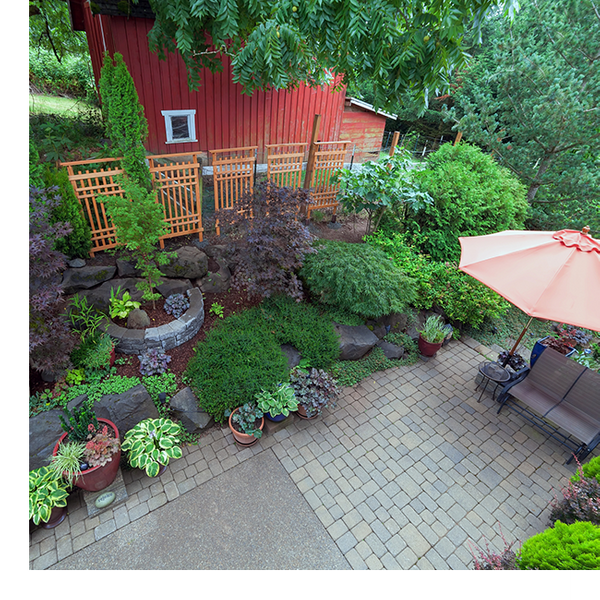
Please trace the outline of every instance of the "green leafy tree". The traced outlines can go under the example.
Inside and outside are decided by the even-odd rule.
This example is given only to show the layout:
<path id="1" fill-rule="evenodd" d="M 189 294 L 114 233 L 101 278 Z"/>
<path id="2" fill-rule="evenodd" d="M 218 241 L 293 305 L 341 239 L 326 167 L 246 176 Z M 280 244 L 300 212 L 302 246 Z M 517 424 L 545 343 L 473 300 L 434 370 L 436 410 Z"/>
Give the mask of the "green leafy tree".
<path id="1" fill-rule="evenodd" d="M 102 109 L 107 128 L 107 133 L 112 142 L 114 151 L 117 155 L 122 156 L 122 167 L 131 179 L 148 190 L 152 190 L 152 181 L 150 172 L 146 162 L 146 153 L 143 144 L 148 134 L 148 128 L 144 113 L 144 108 L 140 103 L 134 83 L 121 54 L 115 52 L 114 61 L 106 52 L 99 82 L 102 103 Z"/>
<path id="2" fill-rule="evenodd" d="M 391 157 L 384 157 L 376 161 L 369 161 L 363 164 L 360 170 L 342 169 L 337 176 L 340 182 L 340 202 L 346 210 L 357 213 L 365 209 L 368 215 L 367 234 L 376 231 L 383 215 L 390 210 L 403 222 L 407 205 L 414 211 L 421 209 L 426 203 L 433 203 L 432 198 L 426 193 L 422 192 L 414 182 L 412 174 L 415 166 L 408 152 L 401 149 Z"/>
<path id="3" fill-rule="evenodd" d="M 405 222 L 405 229 L 419 249 L 437 261 L 458 261 L 460 257 L 459 236 L 483 235 L 511 229 L 523 229 L 527 210 L 524 187 L 514 175 L 476 147 L 465 143 L 456 145 L 446 144 L 427 158 L 425 169 L 418 172 L 418 183 L 435 201 L 431 204 L 425 204 L 419 211 L 410 211 Z"/>
<path id="4" fill-rule="evenodd" d="M 302 82 L 318 85 L 331 76 L 331 70 L 343 75 L 345 84 L 367 78 L 373 81 L 375 105 L 384 107 L 395 97 L 414 95 L 426 99 L 436 88 L 446 86 L 452 71 L 465 60 L 463 33 L 471 27 L 479 28 L 489 7 L 501 5 L 510 13 L 515 0 L 249 0 L 149 0 L 157 19 L 149 35 L 150 48 L 162 58 L 169 52 L 179 51 L 187 68 L 190 87 L 197 88 L 201 83 L 201 69 L 206 66 L 213 72 L 222 70 L 221 55 L 229 55 L 232 61 L 233 77 L 249 95 L 256 89 L 284 89 Z"/>
<path id="5" fill-rule="evenodd" d="M 168 227 L 164 220 L 164 210 L 161 204 L 157 203 L 157 192 L 149 191 L 128 177 L 124 176 L 119 178 L 119 182 L 125 192 L 125 196 L 99 197 L 100 201 L 104 202 L 108 213 L 116 230 L 117 244 L 129 251 L 137 261 L 136 268 L 140 269 L 145 281 L 137 284 L 138 289 L 143 292 L 143 300 L 154 301 L 162 297 L 154 291 L 155 286 L 160 282 L 161 274 L 159 266 L 166 264 L 171 260 L 173 253 L 162 252 L 156 247 L 160 237 L 168 232 Z"/>
<path id="6" fill-rule="evenodd" d="M 456 107 L 448 115 L 457 122 L 455 129 L 463 131 L 466 139 L 494 153 L 494 157 L 517 175 L 527 185 L 527 199 L 533 210 L 531 225 L 537 228 L 579 228 L 588 224 L 597 236 L 600 231 L 600 6 L 592 0 L 536 0 L 526 4 L 511 24 L 499 19 L 490 24 L 491 42 L 460 77 L 454 96 Z"/>

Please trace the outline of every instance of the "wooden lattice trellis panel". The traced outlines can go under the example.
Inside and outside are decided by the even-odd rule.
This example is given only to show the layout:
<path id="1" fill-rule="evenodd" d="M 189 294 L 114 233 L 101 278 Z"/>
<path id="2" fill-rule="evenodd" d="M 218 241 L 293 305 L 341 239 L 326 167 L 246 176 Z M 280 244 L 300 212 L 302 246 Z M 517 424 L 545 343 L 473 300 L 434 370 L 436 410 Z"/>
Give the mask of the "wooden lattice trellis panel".
<path id="1" fill-rule="evenodd" d="M 254 171 L 258 146 L 246 147 L 217 150 L 211 150 L 213 171 L 215 211 L 222 209 L 232 209 L 243 194 L 252 192 L 254 184 Z M 216 234 L 220 235 L 220 228 L 216 222 Z"/>
<path id="2" fill-rule="evenodd" d="M 352 142 L 346 141 L 338 142 L 315 142 L 316 150 L 314 157 L 313 171 L 310 188 L 312 193 L 313 203 L 307 207 L 307 216 L 310 217 L 310 212 L 324 208 L 333 208 L 333 214 L 335 215 L 338 204 L 337 197 L 340 185 L 332 181 L 333 174 L 344 166 L 344 161 L 348 146 Z"/>
<path id="3" fill-rule="evenodd" d="M 157 199 L 163 206 L 166 221 L 170 227 L 170 232 L 160 239 L 160 246 L 164 248 L 164 239 L 197 232 L 202 241 L 201 192 L 200 181 L 201 167 L 195 154 L 180 154 L 149 156 L 150 170 L 158 192 Z M 115 230 L 107 213 L 103 202 L 97 199 L 101 196 L 124 196 L 124 192 L 114 177 L 123 174 L 123 170 L 119 165 L 120 158 L 115 159 L 101 159 L 60 163 L 66 168 L 76 195 L 91 229 L 92 248 L 89 255 L 93 256 L 98 251 L 113 248 L 117 245 Z M 162 164 L 170 160 L 170 164 Z"/>
<path id="4" fill-rule="evenodd" d="M 302 170 L 305 158 L 307 143 L 291 143 L 287 144 L 266 145 L 267 151 L 267 180 L 281 187 L 299 188 L 301 184 Z"/>

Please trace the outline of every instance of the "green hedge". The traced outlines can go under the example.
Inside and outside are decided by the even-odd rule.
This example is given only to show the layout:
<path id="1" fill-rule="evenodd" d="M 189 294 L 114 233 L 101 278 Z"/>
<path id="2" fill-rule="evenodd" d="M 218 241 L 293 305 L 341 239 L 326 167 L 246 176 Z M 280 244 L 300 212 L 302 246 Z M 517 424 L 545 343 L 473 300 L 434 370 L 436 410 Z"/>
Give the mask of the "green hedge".
<path id="1" fill-rule="evenodd" d="M 205 340 L 196 346 L 194 355 L 186 368 L 185 379 L 198 397 L 201 408 L 221 423 L 225 421 L 224 412 L 235 408 L 252 399 L 255 394 L 289 378 L 287 360 L 281 349 L 281 344 L 290 343 L 314 368 L 328 368 L 339 354 L 339 346 L 331 321 L 314 307 L 297 303 L 288 298 L 274 297 L 264 301 L 260 306 L 247 310 L 218 322 L 209 332 Z"/>
<path id="2" fill-rule="evenodd" d="M 520 569 L 549 570 L 600 570 L 600 528 L 588 522 L 577 522 L 567 526 L 558 520 L 553 527 L 526 540 L 523 544 L 518 564 Z"/>

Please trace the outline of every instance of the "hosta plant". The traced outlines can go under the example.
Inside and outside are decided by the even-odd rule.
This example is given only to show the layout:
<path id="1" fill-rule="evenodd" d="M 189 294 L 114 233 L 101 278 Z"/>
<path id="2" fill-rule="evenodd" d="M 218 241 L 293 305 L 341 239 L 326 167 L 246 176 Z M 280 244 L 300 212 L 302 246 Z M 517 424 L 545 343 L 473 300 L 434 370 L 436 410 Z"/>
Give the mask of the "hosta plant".
<path id="1" fill-rule="evenodd" d="M 167 314 L 171 315 L 176 318 L 181 317 L 188 309 L 190 305 L 189 299 L 182 294 L 178 293 L 176 294 L 171 294 L 165 301 L 164 305 L 164 309 Z"/>
<path id="2" fill-rule="evenodd" d="M 140 373 L 145 376 L 162 374 L 166 372 L 168 368 L 167 364 L 171 361 L 171 357 L 163 352 L 161 348 L 151 348 L 144 354 L 138 356 L 140 363 Z"/>
<path id="3" fill-rule="evenodd" d="M 36 526 L 42 522 L 46 523 L 50 520 L 51 512 L 54 507 L 65 507 L 67 503 L 68 492 L 66 483 L 61 476 L 57 476 L 55 471 L 49 467 L 45 466 L 29 472 L 29 519 L 33 521 Z"/>
<path id="4" fill-rule="evenodd" d="M 134 310 L 140 308 L 140 303 L 132 300 L 130 293 L 128 291 L 124 291 L 121 298 L 118 297 L 121 293 L 121 287 L 119 286 L 115 292 L 111 287 L 111 295 L 109 305 L 109 313 L 111 318 L 120 318 L 125 319 Z"/>
<path id="5" fill-rule="evenodd" d="M 298 402 L 305 410 L 308 417 L 310 417 L 321 414 L 322 410 L 328 406 L 335 406 L 335 401 L 339 394 L 339 390 L 336 380 L 324 370 L 312 368 L 305 370 L 295 367 L 290 373 L 290 382 Z"/>
<path id="6" fill-rule="evenodd" d="M 160 418 L 158 419 L 146 419 L 140 422 L 125 434 L 121 449 L 127 453 L 129 463 L 132 467 L 144 469 L 149 477 L 154 477 L 158 475 L 161 465 L 168 466 L 170 459 L 177 459 L 182 457 L 182 451 L 180 445 L 181 426 L 168 419 Z"/>
<path id="7" fill-rule="evenodd" d="M 290 411 L 296 411 L 298 407 L 298 403 L 293 389 L 289 383 L 280 383 L 271 390 L 263 390 L 255 395 L 258 407 L 263 413 L 270 413 L 271 416 L 284 415 L 285 417 L 289 416 Z"/>

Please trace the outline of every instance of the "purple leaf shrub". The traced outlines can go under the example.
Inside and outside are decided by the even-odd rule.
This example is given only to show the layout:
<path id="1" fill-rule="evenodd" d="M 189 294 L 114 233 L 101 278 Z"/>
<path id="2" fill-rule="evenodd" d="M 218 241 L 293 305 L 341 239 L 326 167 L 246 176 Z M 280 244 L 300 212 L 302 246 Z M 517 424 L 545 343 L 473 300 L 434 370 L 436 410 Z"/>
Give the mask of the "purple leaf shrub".
<path id="1" fill-rule="evenodd" d="M 230 236 L 238 252 L 239 259 L 232 283 L 237 289 L 246 289 L 251 294 L 265 298 L 278 293 L 286 294 L 300 301 L 303 294 L 302 284 L 296 273 L 302 267 L 304 256 L 315 251 L 311 245 L 314 237 L 301 221 L 301 213 L 304 206 L 313 202 L 308 190 L 279 187 L 273 184 L 262 183 L 256 185 L 253 191 L 241 197 L 234 209 L 222 209 L 216 212 L 215 216 L 223 233 Z"/>
<path id="2" fill-rule="evenodd" d="M 69 223 L 60 222 L 51 224 L 51 211 L 60 201 L 57 186 L 41 190 L 30 186 L 29 211 L 29 310 L 30 317 L 29 334 L 29 346 L 30 366 L 39 371 L 57 372 L 70 366 L 70 352 L 74 349 L 76 342 L 62 308 L 62 290 L 59 285 L 61 280 L 60 274 L 66 267 L 66 256 L 54 249 L 55 243 L 70 233 L 72 229 Z"/>

